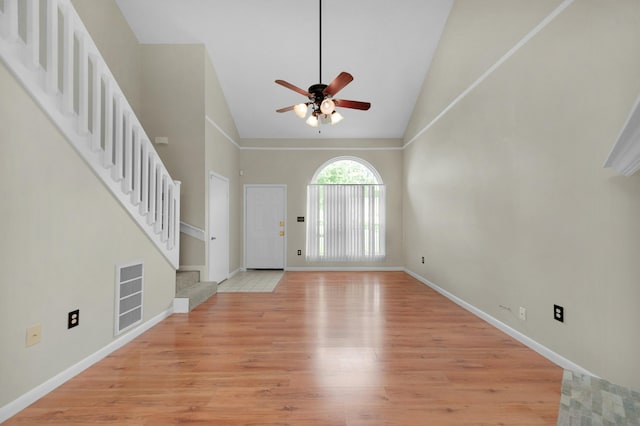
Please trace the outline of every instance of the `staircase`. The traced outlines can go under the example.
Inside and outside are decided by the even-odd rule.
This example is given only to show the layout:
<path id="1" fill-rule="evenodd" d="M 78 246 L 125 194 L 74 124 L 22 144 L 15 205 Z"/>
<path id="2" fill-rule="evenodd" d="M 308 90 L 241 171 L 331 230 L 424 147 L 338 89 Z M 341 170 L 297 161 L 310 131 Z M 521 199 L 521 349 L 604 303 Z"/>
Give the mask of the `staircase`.
<path id="1" fill-rule="evenodd" d="M 70 143 L 176 270 L 179 264 L 180 182 L 171 178 L 115 79 L 69 0 L 0 0 L 0 59 L 48 115 Z"/>
<path id="2" fill-rule="evenodd" d="M 174 313 L 185 313 L 191 311 L 204 302 L 217 292 L 217 282 L 200 282 L 200 273 L 197 271 L 176 271 L 176 295 L 174 301 Z"/>

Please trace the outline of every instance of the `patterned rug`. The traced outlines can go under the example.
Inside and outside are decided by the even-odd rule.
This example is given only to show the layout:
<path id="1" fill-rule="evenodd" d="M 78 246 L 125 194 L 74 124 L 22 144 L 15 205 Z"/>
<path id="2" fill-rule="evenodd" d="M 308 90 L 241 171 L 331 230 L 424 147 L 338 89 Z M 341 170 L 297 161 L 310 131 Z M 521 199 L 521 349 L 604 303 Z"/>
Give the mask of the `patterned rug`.
<path id="1" fill-rule="evenodd" d="M 613 384 L 607 381 L 565 370 L 563 376 L 561 400 L 557 426 L 587 426 L 640 425 L 640 392 Z"/>

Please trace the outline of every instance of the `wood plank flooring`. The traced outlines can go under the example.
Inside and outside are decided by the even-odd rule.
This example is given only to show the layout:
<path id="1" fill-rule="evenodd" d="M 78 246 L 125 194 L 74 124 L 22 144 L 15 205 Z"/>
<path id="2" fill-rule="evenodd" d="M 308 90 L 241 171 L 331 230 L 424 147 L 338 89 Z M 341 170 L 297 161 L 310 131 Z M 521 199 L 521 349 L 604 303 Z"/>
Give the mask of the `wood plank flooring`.
<path id="1" fill-rule="evenodd" d="M 318 273 L 286 272 L 274 293 L 219 293 L 189 314 L 176 314 L 7 421 L 5 425 L 172 425 L 177 424 L 232 425 L 358 426 L 463 425 L 555 425 L 559 409 L 562 369 L 454 304 L 403 272 L 336 272 Z"/>

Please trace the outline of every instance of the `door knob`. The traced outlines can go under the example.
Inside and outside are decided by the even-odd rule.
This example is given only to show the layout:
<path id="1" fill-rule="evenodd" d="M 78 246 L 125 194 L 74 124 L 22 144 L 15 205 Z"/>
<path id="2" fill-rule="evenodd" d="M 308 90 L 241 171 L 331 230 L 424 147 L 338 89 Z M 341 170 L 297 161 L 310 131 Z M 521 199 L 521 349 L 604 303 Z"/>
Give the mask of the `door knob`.
<path id="1" fill-rule="evenodd" d="M 216 240 L 216 237 L 211 237 L 211 240 Z"/>

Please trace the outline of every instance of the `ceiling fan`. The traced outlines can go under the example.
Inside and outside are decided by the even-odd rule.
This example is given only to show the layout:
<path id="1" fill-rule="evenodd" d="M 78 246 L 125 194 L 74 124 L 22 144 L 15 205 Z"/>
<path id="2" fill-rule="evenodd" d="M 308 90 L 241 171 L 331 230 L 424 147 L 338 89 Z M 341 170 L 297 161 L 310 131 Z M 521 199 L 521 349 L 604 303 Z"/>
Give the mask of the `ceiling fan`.
<path id="1" fill-rule="evenodd" d="M 290 83 L 283 80 L 275 80 L 276 83 L 307 97 L 309 101 L 286 107 L 277 110 L 275 111 L 281 113 L 293 110 L 299 118 L 305 118 L 310 111 L 310 115 L 305 122 L 313 127 L 318 127 L 319 123 L 328 123 L 335 124 L 342 120 L 343 116 L 336 111 L 336 107 L 347 108 L 361 110 L 368 110 L 372 104 L 367 102 L 339 99 L 333 97 L 353 80 L 353 76 L 346 72 L 342 72 L 328 85 L 320 83 L 312 85 L 306 90 L 300 88 Z M 322 82 L 322 0 L 319 0 L 319 81 Z"/>

